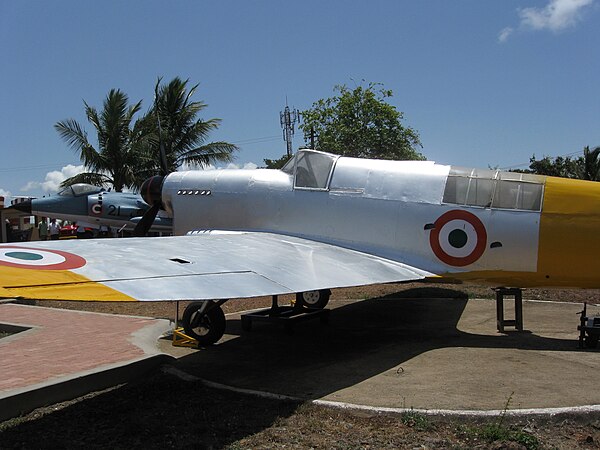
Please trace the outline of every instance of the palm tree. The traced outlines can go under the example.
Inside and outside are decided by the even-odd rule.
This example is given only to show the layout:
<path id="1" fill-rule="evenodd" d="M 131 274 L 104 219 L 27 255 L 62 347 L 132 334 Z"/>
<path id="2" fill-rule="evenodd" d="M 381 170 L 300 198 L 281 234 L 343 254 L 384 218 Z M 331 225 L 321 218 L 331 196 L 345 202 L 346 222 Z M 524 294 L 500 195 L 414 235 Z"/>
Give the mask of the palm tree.
<path id="1" fill-rule="evenodd" d="M 65 180 L 60 186 L 67 186 L 77 183 L 88 183 L 98 185 L 112 185 L 115 191 L 121 192 L 125 187 L 136 189 L 138 184 L 138 178 L 135 172 L 139 166 L 140 150 L 144 145 L 148 145 L 151 136 L 146 122 L 137 120 L 132 129 L 133 116 L 141 109 L 141 101 L 133 105 L 128 105 L 129 100 L 127 95 L 118 89 L 111 89 L 104 101 L 102 110 L 99 112 L 84 101 L 86 115 L 88 120 L 94 127 L 97 133 L 98 148 L 97 149 L 88 141 L 87 133 L 79 123 L 73 119 L 69 119 L 55 123 L 55 128 L 66 143 L 74 150 L 80 153 L 80 158 L 84 165 L 86 172 L 74 176 Z"/>
<path id="2" fill-rule="evenodd" d="M 197 84 L 187 90 L 188 81 L 176 77 L 166 85 L 161 85 L 161 78 L 158 79 L 155 90 L 156 96 L 154 105 L 143 119 L 145 124 L 155 123 L 160 129 L 160 142 L 163 146 L 166 159 L 167 172 L 176 171 L 183 163 L 201 166 L 217 162 L 229 162 L 233 160 L 233 152 L 238 149 L 235 145 L 225 142 L 206 142 L 210 132 L 217 129 L 222 120 L 216 118 L 204 120 L 197 118 L 198 114 L 208 105 L 203 102 L 190 100 L 199 85 Z M 150 157 L 153 164 L 147 169 L 156 173 L 161 166 L 160 159 L 159 140 L 155 138 L 150 148 Z"/>
<path id="3" fill-rule="evenodd" d="M 582 170 L 582 179 L 587 180 L 596 181 L 600 181 L 600 147 L 596 147 L 595 149 L 590 151 L 589 146 L 586 146 L 583 151 Z"/>

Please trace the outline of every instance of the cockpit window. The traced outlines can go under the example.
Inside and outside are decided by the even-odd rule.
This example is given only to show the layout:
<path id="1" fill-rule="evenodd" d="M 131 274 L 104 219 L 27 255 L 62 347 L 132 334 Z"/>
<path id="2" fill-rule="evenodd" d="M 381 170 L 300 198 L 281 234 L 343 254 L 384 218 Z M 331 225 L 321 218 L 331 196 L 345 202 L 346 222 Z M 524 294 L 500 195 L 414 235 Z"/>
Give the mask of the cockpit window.
<path id="1" fill-rule="evenodd" d="M 87 195 L 102 192 L 103 188 L 95 186 L 89 184 L 79 183 L 80 184 L 75 184 L 64 188 L 63 190 L 59 191 L 58 195 L 63 196 L 68 196 L 72 197 L 76 196 Z"/>
<path id="2" fill-rule="evenodd" d="M 544 177 L 535 175 L 488 170 L 468 169 L 452 166 L 446 184 L 443 199 L 444 203 L 473 206 L 488 208 L 540 211 L 543 193 Z"/>
<path id="3" fill-rule="evenodd" d="M 326 190 L 334 164 L 338 157 L 337 155 L 313 151 L 301 151 L 295 156 L 296 160 L 295 185 L 296 188 L 300 188 L 322 190 Z"/>
<path id="4" fill-rule="evenodd" d="M 281 169 L 284 172 L 290 175 L 293 175 L 295 163 L 296 156 L 292 156 Z"/>

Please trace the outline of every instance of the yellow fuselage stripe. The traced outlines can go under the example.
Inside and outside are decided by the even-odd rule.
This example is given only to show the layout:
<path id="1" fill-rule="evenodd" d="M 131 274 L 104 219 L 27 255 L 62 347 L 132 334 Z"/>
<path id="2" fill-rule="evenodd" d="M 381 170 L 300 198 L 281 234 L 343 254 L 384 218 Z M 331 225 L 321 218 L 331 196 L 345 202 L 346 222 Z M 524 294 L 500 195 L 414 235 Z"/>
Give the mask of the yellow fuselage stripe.
<path id="1" fill-rule="evenodd" d="M 3 266 L 0 270 L 0 276 L 3 281 L 4 288 L 0 288 L 0 297 L 8 298 L 15 297 L 21 297 L 32 299 L 95 301 L 137 301 L 137 300 L 105 285 L 91 280 L 83 276 L 67 270 L 43 270 L 15 268 Z"/>

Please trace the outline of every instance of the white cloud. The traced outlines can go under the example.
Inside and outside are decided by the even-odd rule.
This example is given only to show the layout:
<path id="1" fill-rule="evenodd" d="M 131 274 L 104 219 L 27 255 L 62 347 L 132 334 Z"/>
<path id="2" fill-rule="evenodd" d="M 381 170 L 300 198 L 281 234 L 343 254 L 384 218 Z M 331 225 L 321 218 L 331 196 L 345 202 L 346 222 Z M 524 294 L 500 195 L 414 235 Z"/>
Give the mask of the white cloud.
<path id="1" fill-rule="evenodd" d="M 29 181 L 21 190 L 25 192 L 37 189 L 41 189 L 46 194 L 56 193 L 60 189 L 60 185 L 64 180 L 80 173 L 84 172 L 84 165 L 75 166 L 70 164 L 65 166 L 59 171 L 52 171 L 47 173 L 43 182 Z"/>
<path id="2" fill-rule="evenodd" d="M 241 166 L 237 164 L 233 163 L 228 164 L 224 167 L 217 167 L 211 164 L 200 167 L 196 165 L 192 165 L 184 163 L 180 170 L 184 171 L 191 170 L 211 170 L 234 169 L 248 169 L 252 170 L 258 168 L 258 165 L 252 162 L 248 162 Z"/>
<path id="3" fill-rule="evenodd" d="M 549 0 L 545 7 L 532 7 L 520 8 L 517 10 L 520 21 L 519 26 L 519 30 L 549 30 L 556 33 L 576 25 L 582 20 L 584 11 L 588 6 L 592 5 L 595 0 Z M 506 42 L 509 37 L 514 33 L 513 27 L 506 27 L 498 33 L 498 41 L 501 43 Z"/>
<path id="4" fill-rule="evenodd" d="M 10 206 L 10 201 L 12 196 L 11 192 L 4 189 L 0 188 L 0 196 L 3 197 L 4 197 L 4 205 L 5 207 Z"/>
<path id="5" fill-rule="evenodd" d="M 245 163 L 244 165 L 240 167 L 238 164 L 230 163 L 226 166 L 226 169 L 248 169 L 252 170 L 257 169 L 258 166 L 254 163 L 250 162 L 249 163 Z"/>
<path id="6" fill-rule="evenodd" d="M 521 21 L 521 26 L 535 30 L 542 30 L 546 29 L 557 32 L 577 24 L 581 19 L 583 9 L 592 4 L 594 0 L 552 0 L 543 8 L 539 8 L 531 7 L 518 10 Z"/>
<path id="7" fill-rule="evenodd" d="M 498 36 L 498 41 L 501 42 L 505 42 L 513 32 L 514 31 L 512 27 L 506 27 L 502 30 L 501 30 Z"/>

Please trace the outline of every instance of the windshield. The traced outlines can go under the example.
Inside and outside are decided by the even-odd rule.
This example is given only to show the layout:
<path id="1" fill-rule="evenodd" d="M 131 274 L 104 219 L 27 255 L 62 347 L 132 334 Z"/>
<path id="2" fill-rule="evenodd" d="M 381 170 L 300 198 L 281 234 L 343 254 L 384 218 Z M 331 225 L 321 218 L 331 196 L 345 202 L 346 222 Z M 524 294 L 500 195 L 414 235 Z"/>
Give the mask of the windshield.
<path id="1" fill-rule="evenodd" d="M 313 151 L 301 151 L 296 156 L 297 160 L 296 167 L 295 187 L 300 188 L 315 189 L 322 190 L 327 189 L 330 175 L 334 164 L 339 156 L 326 153 Z"/>
<path id="2" fill-rule="evenodd" d="M 70 197 L 77 196 L 85 195 L 102 192 L 103 188 L 95 186 L 89 184 L 79 183 L 80 184 L 75 184 L 67 187 L 60 191 L 59 191 L 58 195 L 63 196 L 72 196 Z"/>
<path id="3" fill-rule="evenodd" d="M 291 175 L 293 174 L 296 157 L 294 154 L 293 158 L 292 156 L 281 169 L 284 172 Z"/>

